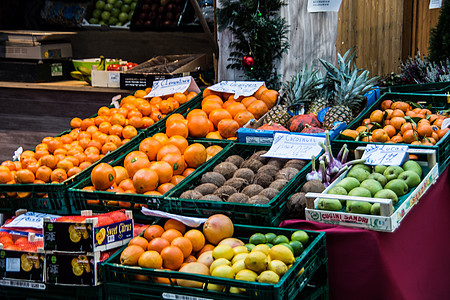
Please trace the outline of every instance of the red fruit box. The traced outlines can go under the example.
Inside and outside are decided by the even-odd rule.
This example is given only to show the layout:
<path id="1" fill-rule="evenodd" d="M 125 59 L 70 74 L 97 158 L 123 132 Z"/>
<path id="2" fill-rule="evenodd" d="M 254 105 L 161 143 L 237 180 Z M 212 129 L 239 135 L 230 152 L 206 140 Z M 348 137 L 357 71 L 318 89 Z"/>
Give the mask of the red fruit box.
<path id="1" fill-rule="evenodd" d="M 83 211 L 81 216 L 66 216 L 51 220 L 49 217 L 44 219 L 43 233 L 44 239 L 44 249 L 47 251 L 87 252 L 98 252 L 116 248 L 128 243 L 134 236 L 132 212 L 124 210 L 119 210 L 97 215 L 92 215 L 92 211 Z"/>

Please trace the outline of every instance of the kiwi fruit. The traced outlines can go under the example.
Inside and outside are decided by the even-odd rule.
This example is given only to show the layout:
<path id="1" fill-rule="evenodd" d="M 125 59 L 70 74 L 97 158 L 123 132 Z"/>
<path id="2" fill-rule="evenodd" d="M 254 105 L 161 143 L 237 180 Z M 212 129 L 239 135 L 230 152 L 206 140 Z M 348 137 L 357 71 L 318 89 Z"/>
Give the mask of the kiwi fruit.
<path id="1" fill-rule="evenodd" d="M 270 160 L 266 163 L 269 165 L 273 165 L 277 167 L 279 171 L 282 167 L 283 167 L 286 161 L 285 159 L 277 158 L 270 158 Z"/>
<path id="2" fill-rule="evenodd" d="M 304 192 L 299 192 L 301 193 L 296 193 L 291 195 L 287 201 L 286 206 L 287 211 L 288 215 L 292 218 L 305 219 L 306 197 Z"/>
<path id="3" fill-rule="evenodd" d="M 241 203 L 245 203 L 247 202 L 249 198 L 246 194 L 240 193 L 235 193 L 228 197 L 228 201 L 227 202 Z"/>
<path id="4" fill-rule="evenodd" d="M 222 199 L 216 195 L 212 194 L 208 194 L 203 196 L 198 200 L 218 201 L 222 201 Z"/>
<path id="5" fill-rule="evenodd" d="M 249 183 L 248 181 L 242 178 L 232 177 L 225 182 L 224 185 L 232 186 L 233 187 L 238 191 L 240 191 L 248 185 Z"/>
<path id="6" fill-rule="evenodd" d="M 260 192 L 259 195 L 262 195 L 266 197 L 271 200 L 272 199 L 280 192 L 277 189 L 273 188 L 266 188 Z"/>
<path id="7" fill-rule="evenodd" d="M 244 162 L 244 158 L 240 157 L 242 156 L 236 155 L 232 155 L 228 157 L 225 161 L 226 162 L 230 162 L 232 163 L 239 168 L 240 168 L 241 164 Z"/>
<path id="8" fill-rule="evenodd" d="M 309 192 L 318 193 L 322 193 L 325 189 L 325 187 L 323 183 L 319 180 L 309 180 L 311 181 L 307 181 L 303 186 L 302 185 L 301 192 L 307 193 Z"/>
<path id="9" fill-rule="evenodd" d="M 203 183 L 196 187 L 194 190 L 202 194 L 203 195 L 211 194 L 219 188 L 214 184 L 212 183 Z"/>
<path id="10" fill-rule="evenodd" d="M 242 190 L 242 194 L 243 193 L 250 197 L 257 195 L 264 189 L 263 187 L 257 184 L 250 184 Z"/>
<path id="11" fill-rule="evenodd" d="M 260 168 L 264 165 L 261 161 L 254 159 L 248 159 L 242 163 L 241 168 L 248 168 L 252 170 L 255 174 L 257 172 L 259 168 Z"/>
<path id="12" fill-rule="evenodd" d="M 207 172 L 203 174 L 201 178 L 201 183 L 210 183 L 214 184 L 218 187 L 222 186 L 225 182 L 226 181 L 225 177 L 221 174 L 216 172 Z"/>
<path id="13" fill-rule="evenodd" d="M 251 182 L 254 175 L 255 175 L 254 171 L 253 171 L 249 168 L 239 168 L 241 169 L 236 170 L 234 174 L 233 173 L 233 177 L 237 178 L 241 178 L 246 180 L 247 182 Z"/>
<path id="14" fill-rule="evenodd" d="M 213 171 L 221 174 L 226 178 L 224 179 L 228 179 L 232 177 L 234 173 L 238 168 L 237 166 L 230 162 L 223 162 L 221 163 L 220 163 L 214 167 Z"/>
<path id="15" fill-rule="evenodd" d="M 298 159 L 290 159 L 292 160 L 288 160 L 284 165 L 283 168 L 290 167 L 296 168 L 298 171 L 302 170 L 307 163 L 307 161 Z"/>
<path id="16" fill-rule="evenodd" d="M 274 181 L 269 185 L 269 188 L 274 188 L 280 191 L 285 187 L 288 182 L 286 179 L 278 179 Z"/>
<path id="17" fill-rule="evenodd" d="M 199 192 L 195 190 L 188 190 L 184 192 L 180 195 L 180 198 L 185 199 L 200 199 L 203 195 Z"/>
<path id="18" fill-rule="evenodd" d="M 254 196 L 253 196 L 248 199 L 248 203 L 251 204 L 266 204 L 270 202 L 270 199 L 265 196 L 259 194 Z"/>
<path id="19" fill-rule="evenodd" d="M 260 168 L 259 168 L 257 173 L 262 173 L 267 174 L 271 176 L 273 177 L 271 178 L 275 178 L 276 174 L 279 170 L 276 166 L 272 165 L 265 165 Z"/>
<path id="20" fill-rule="evenodd" d="M 253 177 L 252 184 L 257 184 L 265 188 L 269 187 L 269 186 L 273 181 L 273 177 L 267 174 L 261 173 L 259 172 Z"/>
<path id="21" fill-rule="evenodd" d="M 270 158 L 266 157 L 261 157 L 261 155 L 263 155 L 267 153 L 267 150 L 262 150 L 254 153 L 250 158 L 251 159 L 255 159 L 263 163 L 264 164 L 268 162 Z"/>
<path id="22" fill-rule="evenodd" d="M 226 185 L 225 185 L 215 190 L 213 194 L 221 198 L 223 202 L 224 201 L 228 201 L 228 197 L 232 195 L 233 194 L 238 192 L 234 187 Z"/>
<path id="23" fill-rule="evenodd" d="M 275 177 L 275 179 L 284 179 L 288 181 L 289 181 L 295 177 L 299 172 L 300 171 L 295 168 L 291 167 L 285 167 L 279 171 Z"/>

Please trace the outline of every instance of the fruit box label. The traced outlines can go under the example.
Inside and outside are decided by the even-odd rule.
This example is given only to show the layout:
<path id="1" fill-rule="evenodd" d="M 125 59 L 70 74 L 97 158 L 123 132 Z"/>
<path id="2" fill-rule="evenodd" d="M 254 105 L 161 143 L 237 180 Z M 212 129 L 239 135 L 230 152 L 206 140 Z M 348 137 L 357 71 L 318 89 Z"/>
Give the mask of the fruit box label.
<path id="1" fill-rule="evenodd" d="M 274 137 L 272 145 L 266 154 L 262 155 L 264 157 L 272 157 L 288 159 L 303 159 L 310 160 L 313 155 L 317 157 L 322 152 L 322 148 L 320 147 L 319 142 L 325 142 L 325 137 L 318 137 L 298 135 L 280 133 L 276 132 L 274 135 Z"/>
<path id="2" fill-rule="evenodd" d="M 368 144 L 362 156 L 363 159 L 366 159 L 365 164 L 370 165 L 399 165 L 403 164 L 408 149 L 408 145 L 388 145 Z"/>
<path id="3" fill-rule="evenodd" d="M 28 280 L 40 281 L 44 281 L 44 253 L 30 252 L 17 251 L 9 250 L 0 250 L 0 277 L 5 278 L 10 278 Z"/>
<path id="4" fill-rule="evenodd" d="M 187 77 L 174 78 L 157 81 L 153 81 L 152 89 L 149 94 L 144 97 L 148 98 L 168 95 L 176 93 L 182 93 L 186 91 L 193 91 L 197 93 L 201 92 L 192 76 L 185 76 Z"/>
<path id="5" fill-rule="evenodd" d="M 83 254 L 62 254 L 59 253 L 55 254 L 45 254 L 46 266 L 46 283 L 72 284 L 87 285 L 96 285 L 95 274 L 96 270 L 95 267 L 94 256 Z"/>
<path id="6" fill-rule="evenodd" d="M 262 81 L 223 81 L 209 87 L 209 89 L 215 91 L 235 94 L 236 98 L 240 96 L 251 96 L 262 86 L 266 84 Z"/>
<path id="7" fill-rule="evenodd" d="M 99 246 L 105 246 L 104 248 L 111 248 L 121 246 L 122 242 L 133 237 L 133 219 L 128 219 L 128 220 L 94 228 L 92 223 L 51 222 L 44 222 L 44 250 L 70 251 L 73 252 L 79 251 L 88 252 L 95 252 Z"/>

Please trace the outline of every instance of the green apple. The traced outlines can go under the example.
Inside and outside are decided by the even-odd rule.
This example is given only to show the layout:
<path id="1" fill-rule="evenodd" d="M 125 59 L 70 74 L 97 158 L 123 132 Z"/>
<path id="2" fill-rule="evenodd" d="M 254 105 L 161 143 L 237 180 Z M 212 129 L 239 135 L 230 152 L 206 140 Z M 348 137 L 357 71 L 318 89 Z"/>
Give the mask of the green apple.
<path id="1" fill-rule="evenodd" d="M 123 3 L 121 0 L 116 0 L 114 4 L 115 9 L 116 8 L 120 8 L 119 9 L 122 7 Z"/>
<path id="2" fill-rule="evenodd" d="M 349 211 L 350 213 L 365 214 L 370 214 L 372 204 L 368 202 L 358 201 L 352 201 L 350 206 Z"/>
<path id="3" fill-rule="evenodd" d="M 393 179 L 396 179 L 399 175 L 401 173 L 405 170 L 399 166 L 388 166 L 383 173 L 383 174 L 386 178 L 389 181 Z"/>
<path id="4" fill-rule="evenodd" d="M 346 202 L 346 212 L 350 212 L 350 209 L 352 201 L 348 200 Z"/>
<path id="5" fill-rule="evenodd" d="M 123 12 L 121 13 L 120 13 L 118 17 L 119 21 L 120 22 L 124 23 L 126 22 L 128 18 L 128 14 Z"/>
<path id="6" fill-rule="evenodd" d="M 111 11 L 111 15 L 115 17 L 118 17 L 121 11 L 120 9 L 114 7 Z"/>
<path id="7" fill-rule="evenodd" d="M 116 25 L 118 21 L 117 17 L 113 16 L 112 15 L 108 21 L 108 24 L 111 25 Z"/>
<path id="8" fill-rule="evenodd" d="M 380 215 L 380 203 L 374 203 L 371 208 L 370 213 L 372 215 Z"/>
<path id="9" fill-rule="evenodd" d="M 335 186 L 339 186 L 344 188 L 347 192 L 351 191 L 353 188 L 361 186 L 359 180 L 353 177 L 346 177 L 336 184 Z"/>
<path id="10" fill-rule="evenodd" d="M 107 11 L 111 12 L 113 8 L 113 5 L 108 3 L 106 3 L 104 7 L 104 11 Z"/>
<path id="11" fill-rule="evenodd" d="M 101 18 L 102 20 L 106 22 L 107 21 L 108 21 L 111 16 L 110 12 L 108 11 L 104 11 L 103 13 L 102 11 Z"/>
<path id="12" fill-rule="evenodd" d="M 371 193 L 372 197 L 379 191 L 383 189 L 382 185 L 377 180 L 368 178 L 361 183 L 360 187 L 362 187 L 368 189 Z"/>
<path id="13" fill-rule="evenodd" d="M 374 169 L 374 172 L 378 173 L 383 174 L 387 167 L 388 166 L 382 165 L 376 165 L 378 166 L 374 166 L 373 171 Z"/>
<path id="14" fill-rule="evenodd" d="M 330 188 L 327 193 L 329 194 L 342 195 L 347 195 L 347 192 L 345 188 L 341 186 L 335 186 L 331 188 Z M 345 200 L 339 200 L 343 206 L 345 204 Z"/>
<path id="15" fill-rule="evenodd" d="M 419 176 L 420 178 L 422 175 L 422 169 L 421 167 L 416 161 L 412 160 L 407 160 L 402 166 L 402 167 L 405 171 L 410 170 L 415 171 Z"/>
<path id="16" fill-rule="evenodd" d="M 361 182 L 368 178 L 368 177 L 370 174 L 371 173 L 362 168 L 351 168 L 347 174 L 347 177 L 353 177 L 359 180 L 359 182 Z"/>
<path id="17" fill-rule="evenodd" d="M 99 9 L 94 9 L 92 13 L 92 17 L 98 19 L 102 18 L 101 17 L 101 13 L 103 12 Z"/>
<path id="18" fill-rule="evenodd" d="M 397 196 L 400 197 L 404 195 L 408 192 L 408 186 L 404 180 L 400 179 L 393 179 L 386 184 L 384 188 L 387 189 L 389 189 L 396 193 Z"/>
<path id="19" fill-rule="evenodd" d="M 391 199 L 393 204 L 393 205 L 397 204 L 398 200 L 397 194 L 393 191 L 389 189 L 382 189 L 375 194 L 373 198 Z"/>
<path id="20" fill-rule="evenodd" d="M 318 209 L 321 210 L 338 211 L 342 209 L 342 205 L 340 201 L 336 199 L 329 199 L 323 198 L 319 200 L 318 205 Z"/>
<path id="21" fill-rule="evenodd" d="M 364 164 L 360 163 L 361 164 L 357 164 L 353 165 L 352 169 L 353 167 L 353 169 L 356 168 L 362 168 L 369 172 L 372 172 L 372 167 L 369 165 Z"/>
<path id="22" fill-rule="evenodd" d="M 106 3 L 104 2 L 106 1 L 100 0 L 95 3 L 95 7 L 100 10 L 103 10 L 104 8 Z"/>
<path id="23" fill-rule="evenodd" d="M 89 23 L 92 24 L 98 24 L 99 22 L 100 21 L 96 18 L 93 17 L 89 19 Z"/>
<path id="24" fill-rule="evenodd" d="M 411 188 L 416 187 L 421 181 L 420 177 L 415 171 L 411 170 L 409 170 L 402 172 L 398 177 L 398 179 L 404 180 L 410 189 Z"/>
<path id="25" fill-rule="evenodd" d="M 347 194 L 350 196 L 368 197 L 370 197 L 372 196 L 371 192 L 367 189 L 363 187 L 357 187 L 353 189 Z"/>
<path id="26" fill-rule="evenodd" d="M 387 180 L 385 176 L 380 173 L 373 173 L 369 175 L 368 179 L 373 179 L 377 181 L 381 184 L 382 187 L 384 187 L 388 180 Z"/>
<path id="27" fill-rule="evenodd" d="M 125 13 L 127 13 L 127 17 L 128 15 L 128 11 L 129 13 L 131 9 L 130 5 L 126 4 L 123 4 L 121 8 L 121 11 Z"/>

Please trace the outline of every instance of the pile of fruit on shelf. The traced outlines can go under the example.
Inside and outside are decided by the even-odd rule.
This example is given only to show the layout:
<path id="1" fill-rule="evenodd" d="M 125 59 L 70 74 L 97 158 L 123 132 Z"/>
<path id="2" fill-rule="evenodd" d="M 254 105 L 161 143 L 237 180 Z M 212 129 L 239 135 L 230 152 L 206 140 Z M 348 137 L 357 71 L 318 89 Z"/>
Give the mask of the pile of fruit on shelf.
<path id="1" fill-rule="evenodd" d="M 419 104 L 411 102 L 400 101 L 384 100 L 381 104 L 380 108 L 372 111 L 369 117 L 362 120 L 361 124 L 355 129 L 346 129 L 341 133 L 341 137 L 352 140 L 366 142 L 393 143 L 404 143 L 413 145 L 434 146 L 449 130 L 449 128 L 441 129 L 442 122 L 449 117 L 448 111 L 442 113 L 438 112 L 433 113 L 431 108 L 423 107 Z"/>
<path id="2" fill-rule="evenodd" d="M 131 20 L 137 4 L 139 0 L 96 0 L 91 15 L 87 17 L 89 24 L 107 25 L 114 26 L 127 26 Z"/>
<path id="3" fill-rule="evenodd" d="M 226 216 L 222 214 L 215 214 L 208 218 L 201 229 L 187 229 L 183 223 L 173 219 L 168 220 L 162 225 L 151 225 L 145 229 L 143 236 L 134 237 L 120 254 L 120 264 L 144 268 L 159 269 L 231 279 L 274 284 L 278 282 L 308 245 L 309 236 L 307 232 L 300 230 L 293 232 L 289 238 L 285 235 L 268 232 L 258 232 L 249 237 L 248 243 L 233 237 L 234 231 L 233 222 Z M 168 284 L 175 283 L 180 286 L 195 288 L 206 288 L 207 290 L 234 293 L 245 293 L 245 290 L 235 287 L 225 291 L 225 287 L 218 284 L 205 284 L 201 281 L 158 277 L 150 277 L 143 275 L 135 275 L 135 279 L 145 281 Z"/>
<path id="4" fill-rule="evenodd" d="M 145 0 L 141 1 L 141 5 L 137 7 L 136 12 L 137 17 L 135 21 L 135 26 L 176 26 L 180 20 L 183 10 L 185 6 L 186 2 L 185 0 Z"/>

